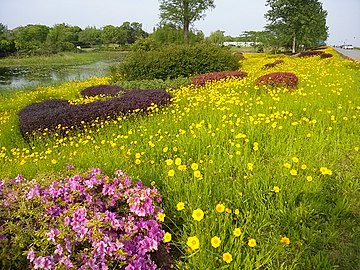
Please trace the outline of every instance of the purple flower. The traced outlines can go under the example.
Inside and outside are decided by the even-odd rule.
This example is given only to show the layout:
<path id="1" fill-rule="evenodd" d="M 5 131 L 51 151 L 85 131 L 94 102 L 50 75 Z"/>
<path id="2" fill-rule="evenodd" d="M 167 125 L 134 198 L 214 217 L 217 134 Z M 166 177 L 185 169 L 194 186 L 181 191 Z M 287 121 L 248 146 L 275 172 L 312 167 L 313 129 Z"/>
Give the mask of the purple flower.
<path id="1" fill-rule="evenodd" d="M 35 253 L 32 249 L 28 251 L 27 255 L 27 259 L 31 262 L 33 262 L 35 258 Z"/>

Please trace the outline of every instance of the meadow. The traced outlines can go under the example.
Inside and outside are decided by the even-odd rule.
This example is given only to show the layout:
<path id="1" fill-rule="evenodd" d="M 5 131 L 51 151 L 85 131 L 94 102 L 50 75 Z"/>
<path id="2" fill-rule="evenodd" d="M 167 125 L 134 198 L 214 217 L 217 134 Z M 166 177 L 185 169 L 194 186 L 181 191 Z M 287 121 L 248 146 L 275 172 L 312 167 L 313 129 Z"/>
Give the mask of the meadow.
<path id="1" fill-rule="evenodd" d="M 152 106 L 147 115 L 132 115 L 120 116 L 115 120 L 88 123 L 80 130 L 69 131 L 66 137 L 45 130 L 28 142 L 21 136 L 17 112 L 29 104 L 50 99 L 65 99 L 79 103 L 86 102 L 78 94 L 87 86 L 110 83 L 111 78 L 93 78 L 86 81 L 68 82 L 58 86 L 39 87 L 32 90 L 8 92 L 0 96 L 0 177 L 6 180 L 21 174 L 27 179 L 48 182 L 67 174 L 66 167 L 70 164 L 80 171 L 96 167 L 112 176 L 119 168 L 135 179 L 141 179 L 146 186 L 155 186 L 160 192 L 164 211 L 163 228 L 167 233 L 164 241 L 169 242 L 176 269 L 360 269 L 360 229 L 360 94 L 360 64 L 340 57 L 334 50 L 326 49 L 335 56 L 321 60 L 319 56 L 304 58 L 265 54 L 247 54 L 240 70 L 248 73 L 248 77 L 240 79 L 229 78 L 199 86 L 189 85 L 167 90 L 172 96 L 172 103 L 165 107 Z M 265 74 L 278 71 L 292 72 L 299 77 L 298 89 L 256 86 L 256 79 Z M 270 69 L 263 69 L 264 65 L 279 59 L 285 62 Z"/>

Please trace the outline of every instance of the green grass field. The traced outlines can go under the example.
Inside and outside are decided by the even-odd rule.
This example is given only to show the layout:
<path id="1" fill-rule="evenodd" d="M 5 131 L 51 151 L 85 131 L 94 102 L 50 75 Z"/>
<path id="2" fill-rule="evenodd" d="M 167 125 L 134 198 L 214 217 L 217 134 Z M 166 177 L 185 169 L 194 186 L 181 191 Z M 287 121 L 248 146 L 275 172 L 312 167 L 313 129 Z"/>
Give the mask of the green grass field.
<path id="1" fill-rule="evenodd" d="M 241 68 L 250 74 L 244 80 L 227 79 L 201 87 L 187 86 L 168 90 L 173 96 L 173 103 L 165 108 L 153 108 L 149 115 L 121 117 L 117 120 L 87 125 L 84 131 L 63 138 L 55 134 L 39 134 L 36 140 L 27 143 L 21 136 L 16 113 L 26 105 L 52 98 L 77 99 L 82 89 L 90 85 L 108 83 L 109 78 L 94 79 L 84 82 L 71 82 L 55 87 L 41 87 L 32 91 L 19 91 L 0 96 L 0 177 L 7 179 L 21 173 L 28 179 L 53 179 L 62 174 L 68 162 L 81 170 L 97 166 L 110 175 L 120 168 L 134 178 L 141 178 L 146 185 L 154 184 L 161 191 L 166 216 L 164 222 L 165 230 L 172 235 L 171 246 L 176 258 L 175 269 L 360 269 L 360 150 L 360 64 L 336 56 L 323 60 L 319 56 L 304 59 L 262 54 L 246 55 Z M 268 89 L 254 85 L 257 77 L 275 71 L 295 72 L 300 81 L 298 89 L 290 91 L 282 88 Z M 280 58 L 286 62 L 270 70 L 262 69 L 263 65 Z"/>

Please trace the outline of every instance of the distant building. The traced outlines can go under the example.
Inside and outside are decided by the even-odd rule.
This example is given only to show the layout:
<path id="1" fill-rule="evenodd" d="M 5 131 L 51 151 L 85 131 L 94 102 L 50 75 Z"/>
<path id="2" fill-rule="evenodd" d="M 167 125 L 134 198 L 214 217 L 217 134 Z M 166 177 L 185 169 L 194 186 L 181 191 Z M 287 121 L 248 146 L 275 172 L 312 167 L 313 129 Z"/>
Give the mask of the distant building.
<path id="1" fill-rule="evenodd" d="M 250 47 L 254 45 L 255 44 L 257 43 L 254 42 L 223 42 L 223 46 L 228 46 L 243 47 Z"/>

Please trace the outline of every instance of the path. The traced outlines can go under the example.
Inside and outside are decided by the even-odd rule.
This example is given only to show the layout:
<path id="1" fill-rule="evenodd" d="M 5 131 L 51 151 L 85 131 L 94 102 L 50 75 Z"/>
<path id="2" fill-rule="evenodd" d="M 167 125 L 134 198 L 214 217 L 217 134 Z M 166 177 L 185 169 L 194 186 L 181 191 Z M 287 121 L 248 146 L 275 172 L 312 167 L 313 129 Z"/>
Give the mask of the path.
<path id="1" fill-rule="evenodd" d="M 333 48 L 341 54 L 348 57 L 353 59 L 357 61 L 360 61 L 360 50 L 350 50 L 338 48 Z"/>

